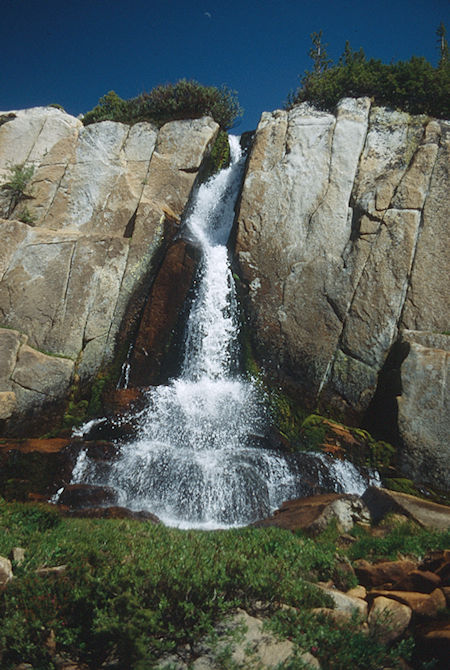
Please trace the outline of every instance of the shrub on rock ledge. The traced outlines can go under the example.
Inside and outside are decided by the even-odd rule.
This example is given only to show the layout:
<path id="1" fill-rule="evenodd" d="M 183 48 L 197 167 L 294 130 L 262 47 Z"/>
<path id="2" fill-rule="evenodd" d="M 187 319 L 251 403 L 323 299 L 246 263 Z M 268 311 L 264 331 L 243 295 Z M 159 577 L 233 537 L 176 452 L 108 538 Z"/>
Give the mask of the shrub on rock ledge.
<path id="1" fill-rule="evenodd" d="M 110 120 L 128 123 L 135 123 L 141 121 L 148 121 L 160 126 L 169 121 L 190 118 L 199 118 L 203 116 L 210 116 L 225 130 L 231 128 L 242 114 L 242 110 L 236 97 L 236 93 L 225 86 L 218 88 L 214 86 L 204 86 L 193 80 L 182 79 L 174 84 L 159 85 L 149 92 L 145 92 L 134 98 L 127 100 L 121 99 L 113 90 L 102 97 L 96 107 L 84 115 L 83 121 L 84 125 L 105 120 Z"/>

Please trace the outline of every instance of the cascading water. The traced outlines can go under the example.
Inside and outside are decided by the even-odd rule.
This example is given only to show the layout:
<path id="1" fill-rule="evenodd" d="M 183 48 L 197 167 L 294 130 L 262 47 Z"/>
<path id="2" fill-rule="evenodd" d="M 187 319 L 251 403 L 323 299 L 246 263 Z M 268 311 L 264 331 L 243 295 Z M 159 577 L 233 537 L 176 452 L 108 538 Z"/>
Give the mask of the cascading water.
<path id="1" fill-rule="evenodd" d="M 120 459 L 105 467 L 81 454 L 71 481 L 107 485 L 117 490 L 117 503 L 132 509 L 148 509 L 170 525 L 211 528 L 245 524 L 266 516 L 283 502 L 302 494 L 301 477 L 295 463 L 277 452 L 256 446 L 266 430 L 267 423 L 262 394 L 254 383 L 239 374 L 238 323 L 235 290 L 226 245 L 234 217 L 234 208 L 242 177 L 244 162 L 238 137 L 230 137 L 231 164 L 199 188 L 186 226 L 188 235 L 199 245 L 202 255 L 198 288 L 187 323 L 183 361 L 180 376 L 167 384 L 152 388 L 148 393 L 148 407 L 140 414 L 138 437 L 134 442 L 122 445 Z"/>

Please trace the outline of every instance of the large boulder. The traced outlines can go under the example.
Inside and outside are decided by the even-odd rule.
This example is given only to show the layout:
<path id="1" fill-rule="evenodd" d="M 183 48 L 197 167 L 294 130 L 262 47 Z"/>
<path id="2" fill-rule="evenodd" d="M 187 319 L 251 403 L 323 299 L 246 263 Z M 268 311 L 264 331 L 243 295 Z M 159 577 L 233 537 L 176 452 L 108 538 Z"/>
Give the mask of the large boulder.
<path id="1" fill-rule="evenodd" d="M 362 418 L 373 400 L 380 374 L 403 329 L 441 333 L 448 328 L 450 301 L 445 275 L 449 196 L 448 179 L 450 123 L 372 106 L 367 98 L 341 100 L 334 114 L 316 110 L 306 102 L 289 110 L 263 114 L 255 135 L 238 212 L 236 242 L 237 264 L 241 279 L 257 357 L 284 382 L 302 391 L 302 398 L 313 406 L 325 406 L 354 421 Z M 420 412 L 420 428 L 408 426 L 408 417 L 401 428 L 406 450 L 422 443 L 425 453 L 440 441 L 446 413 L 443 409 L 437 422 L 438 405 L 430 414 L 424 406 Z M 448 488 L 448 479 L 441 463 L 435 476 L 433 465 L 427 480 Z M 410 393 L 416 377 L 405 368 L 405 378 L 411 374 L 404 393 Z M 436 372 L 436 384 L 446 385 L 443 365 Z"/>
<path id="2" fill-rule="evenodd" d="M 150 285 L 179 224 L 198 172 L 218 132 L 218 125 L 210 118 L 168 122 L 160 130 L 146 121 L 133 126 L 107 121 L 84 127 L 80 121 L 57 109 L 40 107 L 3 114 L 0 129 L 0 186 L 10 178 L 11 166 L 23 164 L 34 169 L 27 191 L 25 217 L 22 202 L 11 209 L 10 191 L 0 188 L 0 215 L 9 217 L 0 221 L 2 244 L 0 253 L 0 352 L 0 409 L 0 419 L 7 419 L 44 404 L 43 400 L 64 397 L 74 372 L 82 383 L 91 380 L 102 365 L 111 361 L 119 336 L 126 337 L 123 321 L 130 310 L 139 311 L 143 298 L 130 308 L 133 299 Z"/>

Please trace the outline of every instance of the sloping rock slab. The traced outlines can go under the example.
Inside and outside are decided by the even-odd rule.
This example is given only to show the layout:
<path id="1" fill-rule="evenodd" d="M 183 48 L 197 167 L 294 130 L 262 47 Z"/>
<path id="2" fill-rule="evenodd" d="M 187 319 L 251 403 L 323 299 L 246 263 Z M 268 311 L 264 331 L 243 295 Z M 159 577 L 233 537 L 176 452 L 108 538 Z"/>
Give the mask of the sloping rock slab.
<path id="1" fill-rule="evenodd" d="M 184 240 L 177 239 L 169 249 L 154 282 L 143 313 L 130 362 L 130 386 L 144 386 L 160 383 L 169 352 L 171 341 L 177 328 L 181 312 L 188 293 L 193 281 L 194 274 L 199 258 L 199 251 Z"/>
<path id="2" fill-rule="evenodd" d="M 426 528 L 432 528 L 438 530 L 446 530 L 450 528 L 450 507 L 424 500 L 411 495 L 374 487 L 369 487 L 363 495 L 362 498 L 370 511 L 373 521 L 377 523 L 389 513 L 399 513 L 404 515 Z"/>
<path id="3" fill-rule="evenodd" d="M 357 495 L 329 493 L 320 495 L 302 498 L 284 502 L 280 509 L 276 510 L 271 517 L 259 521 L 252 525 L 259 527 L 274 526 L 290 530 L 306 530 L 314 533 L 323 530 L 331 519 L 335 518 L 343 530 L 349 530 L 353 525 L 354 521 L 363 519 L 367 521 L 367 510 Z"/>

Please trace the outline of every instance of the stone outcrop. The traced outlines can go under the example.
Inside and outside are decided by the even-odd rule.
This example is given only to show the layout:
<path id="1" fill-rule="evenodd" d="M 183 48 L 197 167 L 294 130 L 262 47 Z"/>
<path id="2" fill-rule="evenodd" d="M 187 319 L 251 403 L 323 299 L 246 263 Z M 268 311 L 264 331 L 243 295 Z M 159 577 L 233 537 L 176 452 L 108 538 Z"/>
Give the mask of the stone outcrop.
<path id="1" fill-rule="evenodd" d="M 305 103 L 289 110 L 262 114 L 251 152 L 238 217 L 236 242 L 237 262 L 246 298 L 246 305 L 258 358 L 284 381 L 294 385 L 313 406 L 321 403 L 355 420 L 365 414 L 376 392 L 379 376 L 395 343 L 408 331 L 409 353 L 401 369 L 403 393 L 399 401 L 399 429 L 403 444 L 403 469 L 425 482 L 444 488 L 449 487 L 448 453 L 441 436 L 449 431 L 447 356 L 450 299 L 446 274 L 449 196 L 448 181 L 450 123 L 371 106 L 369 99 L 342 99 L 335 114 L 318 111 Z M 421 340 L 425 334 L 438 334 L 439 344 L 430 337 L 427 346 Z M 418 398 L 426 386 L 426 402 Z"/>
<path id="2" fill-rule="evenodd" d="M 269 518 L 256 522 L 255 526 L 260 527 L 273 526 L 287 530 L 303 530 L 313 533 L 318 533 L 324 530 L 333 519 L 342 532 L 350 530 L 356 522 L 370 522 L 369 512 L 362 501 L 358 496 L 349 494 L 327 493 L 308 497 L 287 501 Z"/>
<path id="3" fill-rule="evenodd" d="M 389 513 L 399 514 L 408 518 L 423 527 L 444 531 L 450 529 L 450 507 L 417 497 L 412 495 L 371 486 L 365 492 L 362 497 L 369 510 L 373 521 L 377 523 Z"/>
<path id="4" fill-rule="evenodd" d="M 10 166 L 23 164 L 34 169 L 24 202 L 20 202 L 11 210 L 10 190 L 0 190 L 0 215 L 9 217 L 0 221 L 2 243 L 0 255 L 0 419 L 18 415 L 65 394 L 75 373 L 83 382 L 91 379 L 102 365 L 111 360 L 124 317 L 132 299 L 144 283 L 150 284 L 170 241 L 177 230 L 198 171 L 218 132 L 218 125 L 210 118 L 169 122 L 159 130 L 150 123 L 139 123 L 132 126 L 107 121 L 84 127 L 79 120 L 57 109 L 46 107 L 10 112 L 0 127 L 0 186 L 11 178 Z"/>

